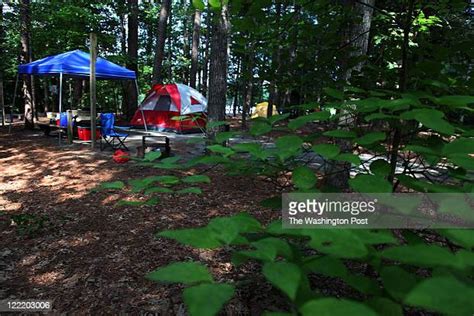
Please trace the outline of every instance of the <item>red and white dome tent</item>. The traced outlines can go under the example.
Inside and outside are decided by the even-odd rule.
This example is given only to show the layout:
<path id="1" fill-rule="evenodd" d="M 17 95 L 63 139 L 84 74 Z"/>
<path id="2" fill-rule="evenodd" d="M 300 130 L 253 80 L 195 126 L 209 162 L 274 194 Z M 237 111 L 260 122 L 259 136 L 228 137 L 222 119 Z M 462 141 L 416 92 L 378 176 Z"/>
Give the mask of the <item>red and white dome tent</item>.
<path id="1" fill-rule="evenodd" d="M 200 93 L 196 90 L 184 84 L 155 84 L 152 88 L 133 116 L 130 124 L 135 127 L 143 127 L 146 129 L 152 129 L 160 131 L 189 132 L 192 131 L 202 131 L 206 126 L 207 99 Z"/>

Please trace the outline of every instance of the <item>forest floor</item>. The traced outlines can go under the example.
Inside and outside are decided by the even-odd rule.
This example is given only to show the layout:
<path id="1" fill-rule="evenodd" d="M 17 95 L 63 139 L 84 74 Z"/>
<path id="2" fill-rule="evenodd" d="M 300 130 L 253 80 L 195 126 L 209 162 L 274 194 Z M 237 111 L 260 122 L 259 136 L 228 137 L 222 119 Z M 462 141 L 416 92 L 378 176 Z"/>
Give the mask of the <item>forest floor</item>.
<path id="1" fill-rule="evenodd" d="M 156 174 L 171 174 L 168 170 L 144 169 L 132 163 L 117 165 L 111 159 L 112 152 L 93 152 L 83 146 L 75 145 L 58 147 L 56 138 L 43 136 L 40 132 L 25 131 L 18 127 L 10 136 L 0 128 L 0 299 L 53 299 L 54 313 L 89 314 L 136 314 L 153 311 L 160 315 L 183 314 L 185 310 L 181 297 L 180 285 L 160 285 L 145 279 L 146 273 L 175 261 L 186 260 L 199 260 L 209 267 L 217 280 L 237 281 L 251 274 L 257 267 L 245 266 L 236 270 L 230 263 L 229 253 L 222 250 L 210 251 L 198 250 L 183 246 L 171 240 L 153 237 L 156 232 L 167 229 L 202 226 L 214 217 L 246 211 L 265 223 L 278 216 L 277 212 L 262 208 L 257 202 L 274 194 L 272 185 L 266 182 L 236 177 L 231 181 L 217 169 L 207 172 L 213 182 L 202 186 L 203 194 L 178 196 L 164 195 L 157 206 L 116 206 L 116 202 L 124 197 L 124 193 L 91 191 L 93 187 L 104 181 L 126 180 Z M 278 296 L 265 282 L 256 280 L 257 284 L 244 284 L 226 307 L 224 314 L 260 314 L 265 310 L 283 307 L 274 298 Z M 17 222 L 26 217 L 35 224 L 42 223 L 42 227 L 35 229 L 33 225 L 13 225 L 12 220 L 16 215 Z M 173 149 L 178 153 L 189 144 L 171 143 Z M 31 235 L 21 230 L 30 227 Z M 191 174 L 200 170 L 188 170 L 185 174 Z"/>

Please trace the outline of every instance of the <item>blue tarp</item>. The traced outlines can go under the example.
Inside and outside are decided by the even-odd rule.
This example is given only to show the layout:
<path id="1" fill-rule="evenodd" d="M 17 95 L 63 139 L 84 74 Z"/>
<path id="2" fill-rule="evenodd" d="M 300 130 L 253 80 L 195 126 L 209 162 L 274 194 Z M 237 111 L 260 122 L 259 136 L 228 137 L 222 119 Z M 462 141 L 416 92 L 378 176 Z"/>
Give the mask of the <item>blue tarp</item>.
<path id="1" fill-rule="evenodd" d="M 39 60 L 26 64 L 19 65 L 18 70 L 19 74 L 48 75 L 53 75 L 62 73 L 69 76 L 89 77 L 90 69 L 90 54 L 84 52 L 79 50 L 72 51 L 53 56 L 49 56 Z M 99 79 L 136 79 L 136 75 L 134 71 L 128 69 L 115 64 L 99 57 L 98 56 L 96 64 L 96 77 Z"/>

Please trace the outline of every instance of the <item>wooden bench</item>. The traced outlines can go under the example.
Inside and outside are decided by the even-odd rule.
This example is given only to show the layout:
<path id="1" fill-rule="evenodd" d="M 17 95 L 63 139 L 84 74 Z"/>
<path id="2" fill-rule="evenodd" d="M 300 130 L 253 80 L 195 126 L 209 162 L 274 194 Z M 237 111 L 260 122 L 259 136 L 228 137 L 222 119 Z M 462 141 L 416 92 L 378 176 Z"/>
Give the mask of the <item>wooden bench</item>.
<path id="1" fill-rule="evenodd" d="M 169 140 L 169 138 L 165 136 L 156 136 L 146 135 L 142 137 L 142 142 L 141 146 L 137 147 L 137 158 L 143 158 L 147 152 L 153 151 L 159 149 L 162 154 L 161 158 L 169 157 L 171 150 Z"/>

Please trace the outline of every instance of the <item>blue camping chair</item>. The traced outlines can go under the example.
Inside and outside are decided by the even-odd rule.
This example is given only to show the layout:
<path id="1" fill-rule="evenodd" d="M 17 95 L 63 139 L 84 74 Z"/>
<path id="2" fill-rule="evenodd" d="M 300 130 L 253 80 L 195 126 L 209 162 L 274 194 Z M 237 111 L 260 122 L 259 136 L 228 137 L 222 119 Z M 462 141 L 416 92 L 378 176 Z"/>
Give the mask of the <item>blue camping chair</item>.
<path id="1" fill-rule="evenodd" d="M 100 115 L 101 133 L 100 147 L 103 151 L 103 147 L 102 138 L 105 142 L 105 145 L 111 146 L 110 147 L 115 150 L 118 149 L 122 149 L 129 150 L 124 143 L 125 139 L 129 136 L 129 134 L 116 132 L 114 126 L 115 117 L 113 113 L 103 113 Z"/>

